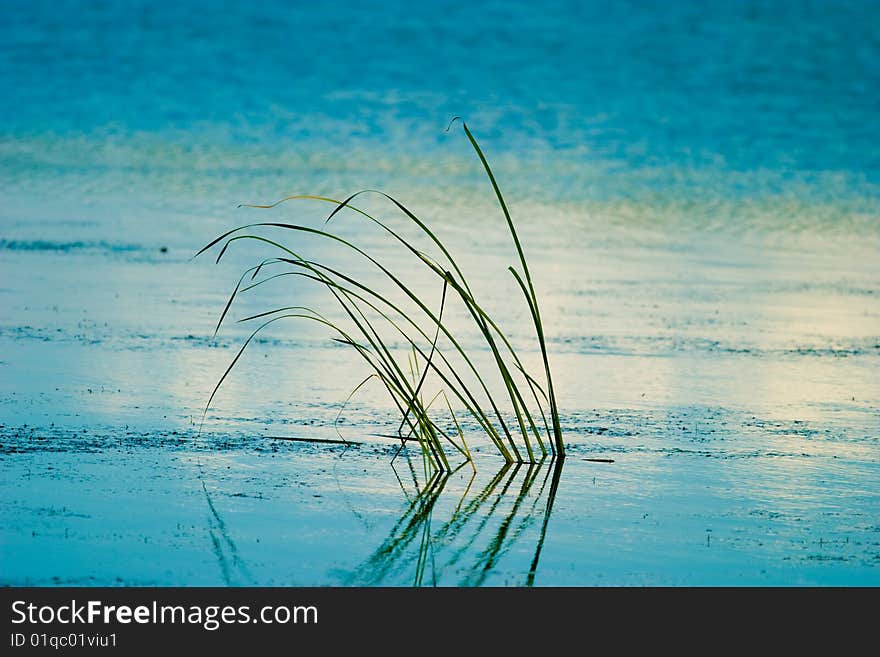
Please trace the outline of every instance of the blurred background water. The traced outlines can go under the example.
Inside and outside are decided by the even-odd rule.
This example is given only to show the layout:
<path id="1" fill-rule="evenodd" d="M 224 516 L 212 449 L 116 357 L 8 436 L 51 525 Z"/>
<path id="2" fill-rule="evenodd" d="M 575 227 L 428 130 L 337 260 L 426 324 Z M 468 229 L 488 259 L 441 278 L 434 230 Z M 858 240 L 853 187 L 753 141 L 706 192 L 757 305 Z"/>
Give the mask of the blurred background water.
<path id="1" fill-rule="evenodd" d="M 807 226 L 876 236 L 880 176 L 880 38 L 876 29 L 880 8 L 877 2 L 547 2 L 538 7 L 529 2 L 226 2 L 91 2 L 3 0 L 0 30 L 0 135 L 5 237 L 30 232 L 15 223 L 24 213 L 35 219 L 52 200 L 99 202 L 99 198 L 158 205 L 189 199 L 220 213 L 242 198 L 315 185 L 341 195 L 351 187 L 416 185 L 463 194 L 474 171 L 466 144 L 442 132 L 452 115 L 466 116 L 503 172 L 511 194 L 544 202 L 573 204 L 579 209 L 624 221 L 654 224 L 662 219 L 714 229 L 797 229 Z"/>

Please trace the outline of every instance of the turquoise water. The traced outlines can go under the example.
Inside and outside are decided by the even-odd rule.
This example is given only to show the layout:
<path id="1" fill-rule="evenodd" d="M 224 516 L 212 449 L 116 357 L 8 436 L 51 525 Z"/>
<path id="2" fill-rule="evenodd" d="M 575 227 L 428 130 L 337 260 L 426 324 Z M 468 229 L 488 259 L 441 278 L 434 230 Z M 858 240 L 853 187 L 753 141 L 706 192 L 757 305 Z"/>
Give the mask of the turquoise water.
<path id="1" fill-rule="evenodd" d="M 0 134 L 3 190 L 33 209 L 33 194 L 103 194 L 192 197 L 196 192 L 285 190 L 302 177 L 335 188 L 392 183 L 399 168 L 414 169 L 422 185 L 455 188 L 467 150 L 442 132 L 452 115 L 463 115 L 487 142 L 500 166 L 510 168 L 509 186 L 532 198 L 586 204 L 626 218 L 647 218 L 646 206 L 717 228 L 744 222 L 773 224 L 785 213 L 787 222 L 837 223 L 876 235 L 880 174 L 880 43 L 875 32 L 880 6 L 877 2 L 684 2 L 660 3 L 547 2 L 537 10 L 532 3 L 228 2 L 220 10 L 211 2 L 27 2 L 4 2 L 0 39 Z M 729 204 L 742 200 L 765 205 L 745 218 Z"/>
<path id="2" fill-rule="evenodd" d="M 485 2 L 4 2 L 0 3 L 0 495 L 0 584 L 655 584 L 876 585 L 880 578 L 880 448 L 880 75 L 879 2 Z M 197 431 L 206 400 L 247 333 L 230 322 L 214 340 L 216 319 L 241 270 L 265 253 L 241 247 L 219 267 L 191 255 L 229 227 L 255 220 L 321 222 L 327 208 L 292 203 L 268 214 L 236 207 L 299 192 L 343 196 L 361 188 L 385 188 L 419 212 L 452 248 L 484 303 L 530 365 L 540 359 L 506 267 L 514 256 L 485 176 L 453 116 L 465 116 L 487 154 L 513 211 L 537 285 L 570 456 L 556 484 L 546 468 L 505 470 L 470 425 L 481 468 L 436 481 L 390 461 L 395 446 L 371 434 L 392 431 L 399 419 L 382 390 L 364 387 L 342 416 L 346 437 L 365 442 L 357 451 L 277 442 L 271 435 L 333 438 L 342 402 L 364 374 L 322 331 L 278 324 L 256 341 L 211 405 L 202 435 Z M 339 219 L 336 228 L 418 282 L 410 262 L 359 224 Z M 314 301 L 315 291 L 280 284 L 237 302 L 229 319 L 263 311 L 279 298 Z M 476 333 L 460 335 L 477 362 L 491 356 Z M 401 219 L 375 199 L 362 199 L 398 226 Z"/>

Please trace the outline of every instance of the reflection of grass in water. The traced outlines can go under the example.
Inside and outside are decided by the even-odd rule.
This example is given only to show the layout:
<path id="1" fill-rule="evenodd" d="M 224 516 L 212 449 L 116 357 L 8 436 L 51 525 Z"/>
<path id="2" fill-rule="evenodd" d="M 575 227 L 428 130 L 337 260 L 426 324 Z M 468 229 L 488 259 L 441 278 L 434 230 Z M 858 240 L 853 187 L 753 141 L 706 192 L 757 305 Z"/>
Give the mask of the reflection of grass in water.
<path id="1" fill-rule="evenodd" d="M 520 490 L 509 513 L 505 517 L 493 538 L 479 556 L 464 583 L 468 585 L 479 585 L 483 583 L 486 577 L 492 570 L 498 561 L 528 526 L 532 525 L 534 520 L 533 514 L 539 498 L 541 491 L 537 495 L 531 509 L 520 519 L 518 524 L 514 524 L 521 506 L 537 476 L 539 470 L 534 466 L 530 466 L 527 471 Z M 517 465 L 511 477 L 511 483 L 516 475 L 516 470 L 521 466 Z M 546 471 L 549 476 L 550 467 Z M 506 540 L 510 533 L 510 541 Z"/>
<path id="2" fill-rule="evenodd" d="M 558 485 L 562 461 L 552 461 L 546 464 L 506 465 L 484 486 L 469 498 L 471 487 L 477 474 L 472 476 L 461 498 L 446 520 L 436 530 L 431 524 L 438 512 L 437 503 L 452 474 L 436 471 L 409 501 L 407 508 L 391 529 L 386 539 L 363 564 L 356 569 L 351 583 L 361 585 L 383 585 L 393 579 L 403 577 L 414 585 L 437 584 L 447 574 L 460 579 L 460 585 L 481 586 L 506 554 L 527 535 L 527 530 L 541 520 L 532 558 L 524 582 L 528 586 L 533 585 Z M 509 495 L 521 473 L 523 477 L 516 495 Z M 536 492 L 534 486 L 539 479 L 541 483 Z"/>
<path id="3" fill-rule="evenodd" d="M 451 474 L 443 472 L 435 472 L 424 487 L 418 491 L 404 512 L 391 529 L 389 536 L 368 561 L 368 570 L 364 573 L 376 583 L 382 581 L 393 567 L 410 558 L 412 551 L 410 549 L 416 538 L 422 536 L 422 540 L 414 552 L 418 560 L 415 581 L 420 583 L 426 561 L 425 555 L 429 542 L 423 536 L 425 528 L 430 528 L 431 512 Z"/>
<path id="4" fill-rule="evenodd" d="M 223 519 L 218 512 L 211 496 L 203 479 L 201 484 L 210 511 L 209 524 L 209 535 L 212 542 L 212 548 L 221 570 L 221 574 L 226 585 L 230 586 L 234 584 L 234 574 L 239 575 L 244 581 L 249 582 L 253 581 L 246 564 L 240 556 L 237 547 L 230 534 Z"/>
<path id="5" fill-rule="evenodd" d="M 336 341 L 350 347 L 364 360 L 372 374 L 355 388 L 355 392 L 370 379 L 380 382 L 400 412 L 401 420 L 397 435 L 401 440 L 416 439 L 432 469 L 451 471 L 445 445 L 450 444 L 473 464 L 470 451 L 449 398 L 453 398 L 482 429 L 508 463 L 536 462 L 547 456 L 546 438 L 553 456 L 564 457 L 564 447 L 538 303 L 527 261 L 507 206 L 485 156 L 465 123 L 463 128 L 490 181 L 518 255 L 519 267 L 508 267 L 525 300 L 534 327 L 544 369 L 544 385 L 527 371 L 509 340 L 479 302 L 454 258 L 433 231 L 402 203 L 387 194 L 373 190 L 358 192 L 341 201 L 312 195 L 290 196 L 275 204 L 250 207 L 271 208 L 286 200 L 307 199 L 336 205 L 320 229 L 297 224 L 273 222 L 250 224 L 227 232 L 206 245 L 199 254 L 222 242 L 217 261 L 239 240 L 252 240 L 272 246 L 278 253 L 244 272 L 221 314 L 218 330 L 237 296 L 281 276 L 293 276 L 317 283 L 335 299 L 347 319 L 338 322 L 307 306 L 287 305 L 249 316 L 240 321 L 264 320 L 240 349 L 212 392 L 208 405 L 253 338 L 268 325 L 283 319 L 300 319 L 314 322 L 334 331 Z M 408 274 L 398 275 L 354 243 L 327 230 L 331 220 L 345 208 L 390 235 L 395 244 L 433 274 L 442 286 L 439 310 L 412 288 Z M 343 249 L 348 255 L 361 258 L 382 275 L 383 286 L 372 285 L 322 262 L 313 261 L 275 240 L 243 232 L 258 226 L 291 231 L 297 236 L 313 236 Z M 458 300 L 491 352 L 494 368 L 480 369 L 443 317 L 446 304 Z M 367 192 L 380 195 L 417 228 L 423 245 L 408 239 L 381 220 L 350 204 L 357 196 Z M 505 403 L 490 392 L 489 376 L 501 382 L 506 395 Z M 402 340 L 407 352 L 407 367 L 394 354 L 394 343 Z M 428 374 L 442 389 L 430 399 L 425 390 Z M 442 393 L 447 408 L 431 408 Z M 256 279 L 263 271 L 274 272 L 280 267 L 285 270 Z M 414 310 L 406 311 L 397 296 Z"/>

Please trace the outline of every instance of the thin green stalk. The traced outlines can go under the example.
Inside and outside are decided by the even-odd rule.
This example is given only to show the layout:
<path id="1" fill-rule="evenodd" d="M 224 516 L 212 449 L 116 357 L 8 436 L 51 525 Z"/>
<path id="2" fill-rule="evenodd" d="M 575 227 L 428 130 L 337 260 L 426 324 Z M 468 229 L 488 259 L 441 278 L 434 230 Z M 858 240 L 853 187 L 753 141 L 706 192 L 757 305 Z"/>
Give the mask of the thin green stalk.
<path id="1" fill-rule="evenodd" d="M 424 232 L 441 251 L 462 282 L 457 290 L 466 303 L 473 302 L 473 295 L 462 271 L 438 237 L 412 212 L 398 200 L 383 191 L 367 189 L 358 191 L 342 201 L 331 198 L 301 195 L 289 196 L 270 205 L 250 205 L 246 207 L 265 208 L 272 208 L 288 200 L 299 199 L 318 200 L 338 205 L 324 221 L 325 225 L 346 206 L 365 217 L 383 229 L 419 258 L 433 270 L 445 279 L 450 278 L 449 274 L 430 261 L 426 255 L 416 249 L 406 240 L 384 223 L 360 209 L 349 204 L 358 196 L 365 193 L 375 193 L 389 200 L 394 204 Z M 509 350 L 520 370 L 525 376 L 543 418 L 549 437 L 550 433 L 540 402 L 537 398 L 531 379 L 522 366 L 512 346 L 494 322 L 480 308 L 478 316 L 473 317 L 490 346 L 498 362 L 502 377 L 510 393 L 510 388 L 505 366 L 502 362 L 486 325 L 488 321 L 499 335 Z M 542 453 L 546 456 L 546 450 L 530 416 L 529 421 L 534 431 Z M 528 435 L 523 434 L 532 461 L 534 461 L 528 441 Z M 519 461 L 519 455 L 514 444 L 512 445 Z M 520 395 L 519 403 L 526 409 Z M 515 408 L 518 401 L 511 400 Z"/>
<path id="2" fill-rule="evenodd" d="M 478 423 L 507 461 L 523 461 L 518 445 L 493 394 L 489 390 L 485 376 L 442 320 L 449 286 L 457 293 L 488 347 L 507 393 L 529 461 L 537 462 L 529 434 L 533 433 L 543 457 L 548 454 L 534 418 L 520 390 L 518 371 L 528 388 L 539 412 L 554 456 L 564 457 L 564 446 L 542 322 L 533 282 L 516 229 L 491 168 L 466 123 L 463 129 L 488 175 L 519 256 L 523 276 L 514 267 L 510 268 L 527 302 L 538 338 L 546 379 L 546 390 L 528 373 L 507 337 L 477 302 L 463 272 L 438 236 L 398 199 L 378 190 L 361 190 L 342 201 L 315 195 L 290 195 L 273 204 L 252 207 L 270 208 L 290 199 L 311 199 L 336 205 L 324 222 L 325 228 L 345 207 L 354 210 L 382 229 L 444 281 L 440 309 L 436 314 L 402 279 L 357 245 L 324 229 L 279 222 L 258 222 L 227 231 L 202 248 L 196 256 L 224 241 L 215 261 L 219 262 L 232 244 L 245 239 L 261 241 L 291 256 L 267 258 L 241 275 L 219 318 L 215 332 L 219 330 L 237 295 L 283 275 L 296 275 L 318 282 L 333 296 L 361 338 L 355 339 L 345 330 L 308 307 L 289 306 L 254 315 L 246 319 L 273 316 L 249 336 L 215 387 L 205 409 L 205 415 L 219 388 L 255 336 L 268 325 L 283 318 L 301 318 L 321 323 L 342 336 L 334 339 L 355 349 L 374 372 L 357 385 L 343 404 L 336 421 L 350 398 L 374 376 L 382 382 L 401 414 L 400 436 L 405 425 L 421 445 L 425 467 L 447 471 L 451 470 L 441 438 L 449 442 L 473 463 L 465 438 L 446 393 L 441 390 L 463 446 L 459 446 L 433 418 L 431 408 L 439 393 L 426 405 L 423 391 L 428 373 L 433 371 Z M 273 239 L 240 232 L 255 227 L 279 228 L 329 239 L 364 258 L 411 301 L 431 324 L 432 339 L 415 319 L 380 292 L 331 267 L 305 259 Z M 439 263 L 379 219 L 350 204 L 358 196 L 368 192 L 380 195 L 400 210 L 443 255 Z M 402 336 L 411 349 L 408 377 L 378 328 L 389 330 L 385 323 Z M 494 423 L 483 409 L 471 389 L 473 383 L 465 383 L 444 352 L 448 348 L 464 362 L 495 417 Z M 245 285 L 248 274 L 254 282 L 264 267 L 284 262 L 303 271 L 285 272 Z M 417 341 L 426 340 L 431 346 L 426 354 Z M 549 424 L 539 393 L 549 405 Z M 440 334 L 451 347 L 438 348 Z M 424 368 L 419 368 L 419 358 L 424 359 Z"/>
<path id="3" fill-rule="evenodd" d="M 291 224 L 271 222 L 243 226 L 227 232 L 204 247 L 199 253 L 199 255 L 225 238 L 242 229 L 259 226 L 278 227 L 323 236 L 338 242 L 360 254 L 372 263 L 400 288 L 410 299 L 414 301 L 435 325 L 440 327 L 445 336 L 453 345 L 471 370 L 486 395 L 505 434 L 510 435 L 500 411 L 475 365 L 456 339 L 423 302 L 399 278 L 357 246 L 335 235 L 307 227 Z M 282 250 L 297 259 L 290 263 L 307 262 L 290 249 L 268 238 L 252 235 L 240 235 L 231 238 L 224 244 L 216 259 L 218 263 L 234 240 L 251 239 L 264 242 Z M 374 296 L 383 300 L 390 307 L 394 305 L 369 288 L 338 272 L 334 273 Z M 513 460 L 502 446 L 500 449 L 507 460 Z M 408 319 L 408 315 L 395 307 L 396 311 Z M 322 265 L 322 269 L 331 270 Z"/>
<path id="4" fill-rule="evenodd" d="M 551 411 L 551 416 L 556 444 L 556 454 L 558 458 L 563 459 L 565 455 L 565 451 L 559 419 L 558 411 L 546 347 L 543 328 L 538 307 L 537 298 L 522 247 L 505 201 L 490 166 L 476 140 L 464 121 L 462 123 L 464 131 L 477 154 L 488 176 L 504 215 L 518 254 L 528 286 L 527 298 L 529 298 L 533 307 L 535 326 L 544 363 Z"/>

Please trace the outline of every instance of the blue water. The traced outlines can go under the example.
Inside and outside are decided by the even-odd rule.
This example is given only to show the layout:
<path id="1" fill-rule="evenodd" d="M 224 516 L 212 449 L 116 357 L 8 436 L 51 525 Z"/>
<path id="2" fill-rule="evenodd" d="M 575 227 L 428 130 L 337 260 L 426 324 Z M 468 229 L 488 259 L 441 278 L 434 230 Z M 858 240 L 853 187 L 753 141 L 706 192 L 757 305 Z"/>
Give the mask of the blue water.
<path id="1" fill-rule="evenodd" d="M 577 202 L 626 198 L 638 202 L 671 192 L 706 202 L 757 197 L 794 197 L 843 207 L 843 217 L 870 214 L 869 226 L 876 224 L 880 177 L 880 2 L 545 2 L 539 8 L 531 2 L 223 2 L 76 2 L 3 0 L 0 24 L 0 162 L 3 187 L 14 187 L 41 165 L 59 176 L 78 166 L 91 180 L 120 172 L 133 175 L 195 165 L 171 147 L 205 154 L 200 176 L 259 168 L 254 151 L 277 154 L 259 173 L 296 166 L 294 160 L 330 149 L 361 149 L 360 162 L 405 152 L 425 157 L 433 149 L 448 156 L 447 121 L 456 114 L 466 117 L 497 159 L 509 152 L 531 164 L 512 181 L 553 198 Z M 107 154 L 107 144 L 138 144 L 133 152 Z"/>
<path id="2" fill-rule="evenodd" d="M 434 532 L 461 508 L 480 525 L 443 575 L 447 535 L 436 534 L 437 582 L 508 584 L 528 580 L 546 498 L 528 492 L 522 468 L 490 495 L 456 474 L 422 525 L 406 522 L 416 482 L 388 467 L 392 446 L 369 434 L 394 432 L 400 420 L 385 390 L 367 385 L 342 404 L 366 373 L 320 327 L 275 323 L 251 345 L 199 424 L 213 388 L 252 329 L 231 321 L 278 306 L 324 299 L 304 281 L 277 280 L 237 299 L 217 339 L 216 322 L 243 268 L 266 256 L 263 244 L 237 242 L 219 266 L 192 253 L 234 225 L 287 218 L 320 223 L 328 207 L 292 202 L 271 212 L 236 207 L 300 192 L 342 197 L 363 187 L 385 189 L 409 204 L 450 247 L 486 307 L 529 363 L 540 363 L 526 308 L 505 267 L 517 261 L 485 174 L 453 116 L 464 116 L 488 155 L 513 212 L 537 288 L 569 454 L 543 548 L 537 584 L 876 584 L 880 579 L 878 474 L 880 443 L 880 1 L 640 2 L 389 2 L 0 0 L 0 535 L 0 583 L 227 584 L 409 584 L 421 551 L 382 564 L 384 547 Z M 423 283 L 409 253 L 342 214 L 334 226 L 413 284 Z M 281 448 L 271 435 L 333 438 L 338 417 L 346 436 L 367 444 L 343 458 L 321 446 Z M 303 243 L 304 254 L 360 277 L 366 264 L 319 244 Z M 492 355 L 473 326 L 458 336 L 477 362 Z M 402 231 L 406 221 L 374 197 L 358 198 Z M 464 424 L 474 450 L 490 447 L 481 432 Z M 496 458 L 487 453 L 478 476 L 491 479 Z"/>

